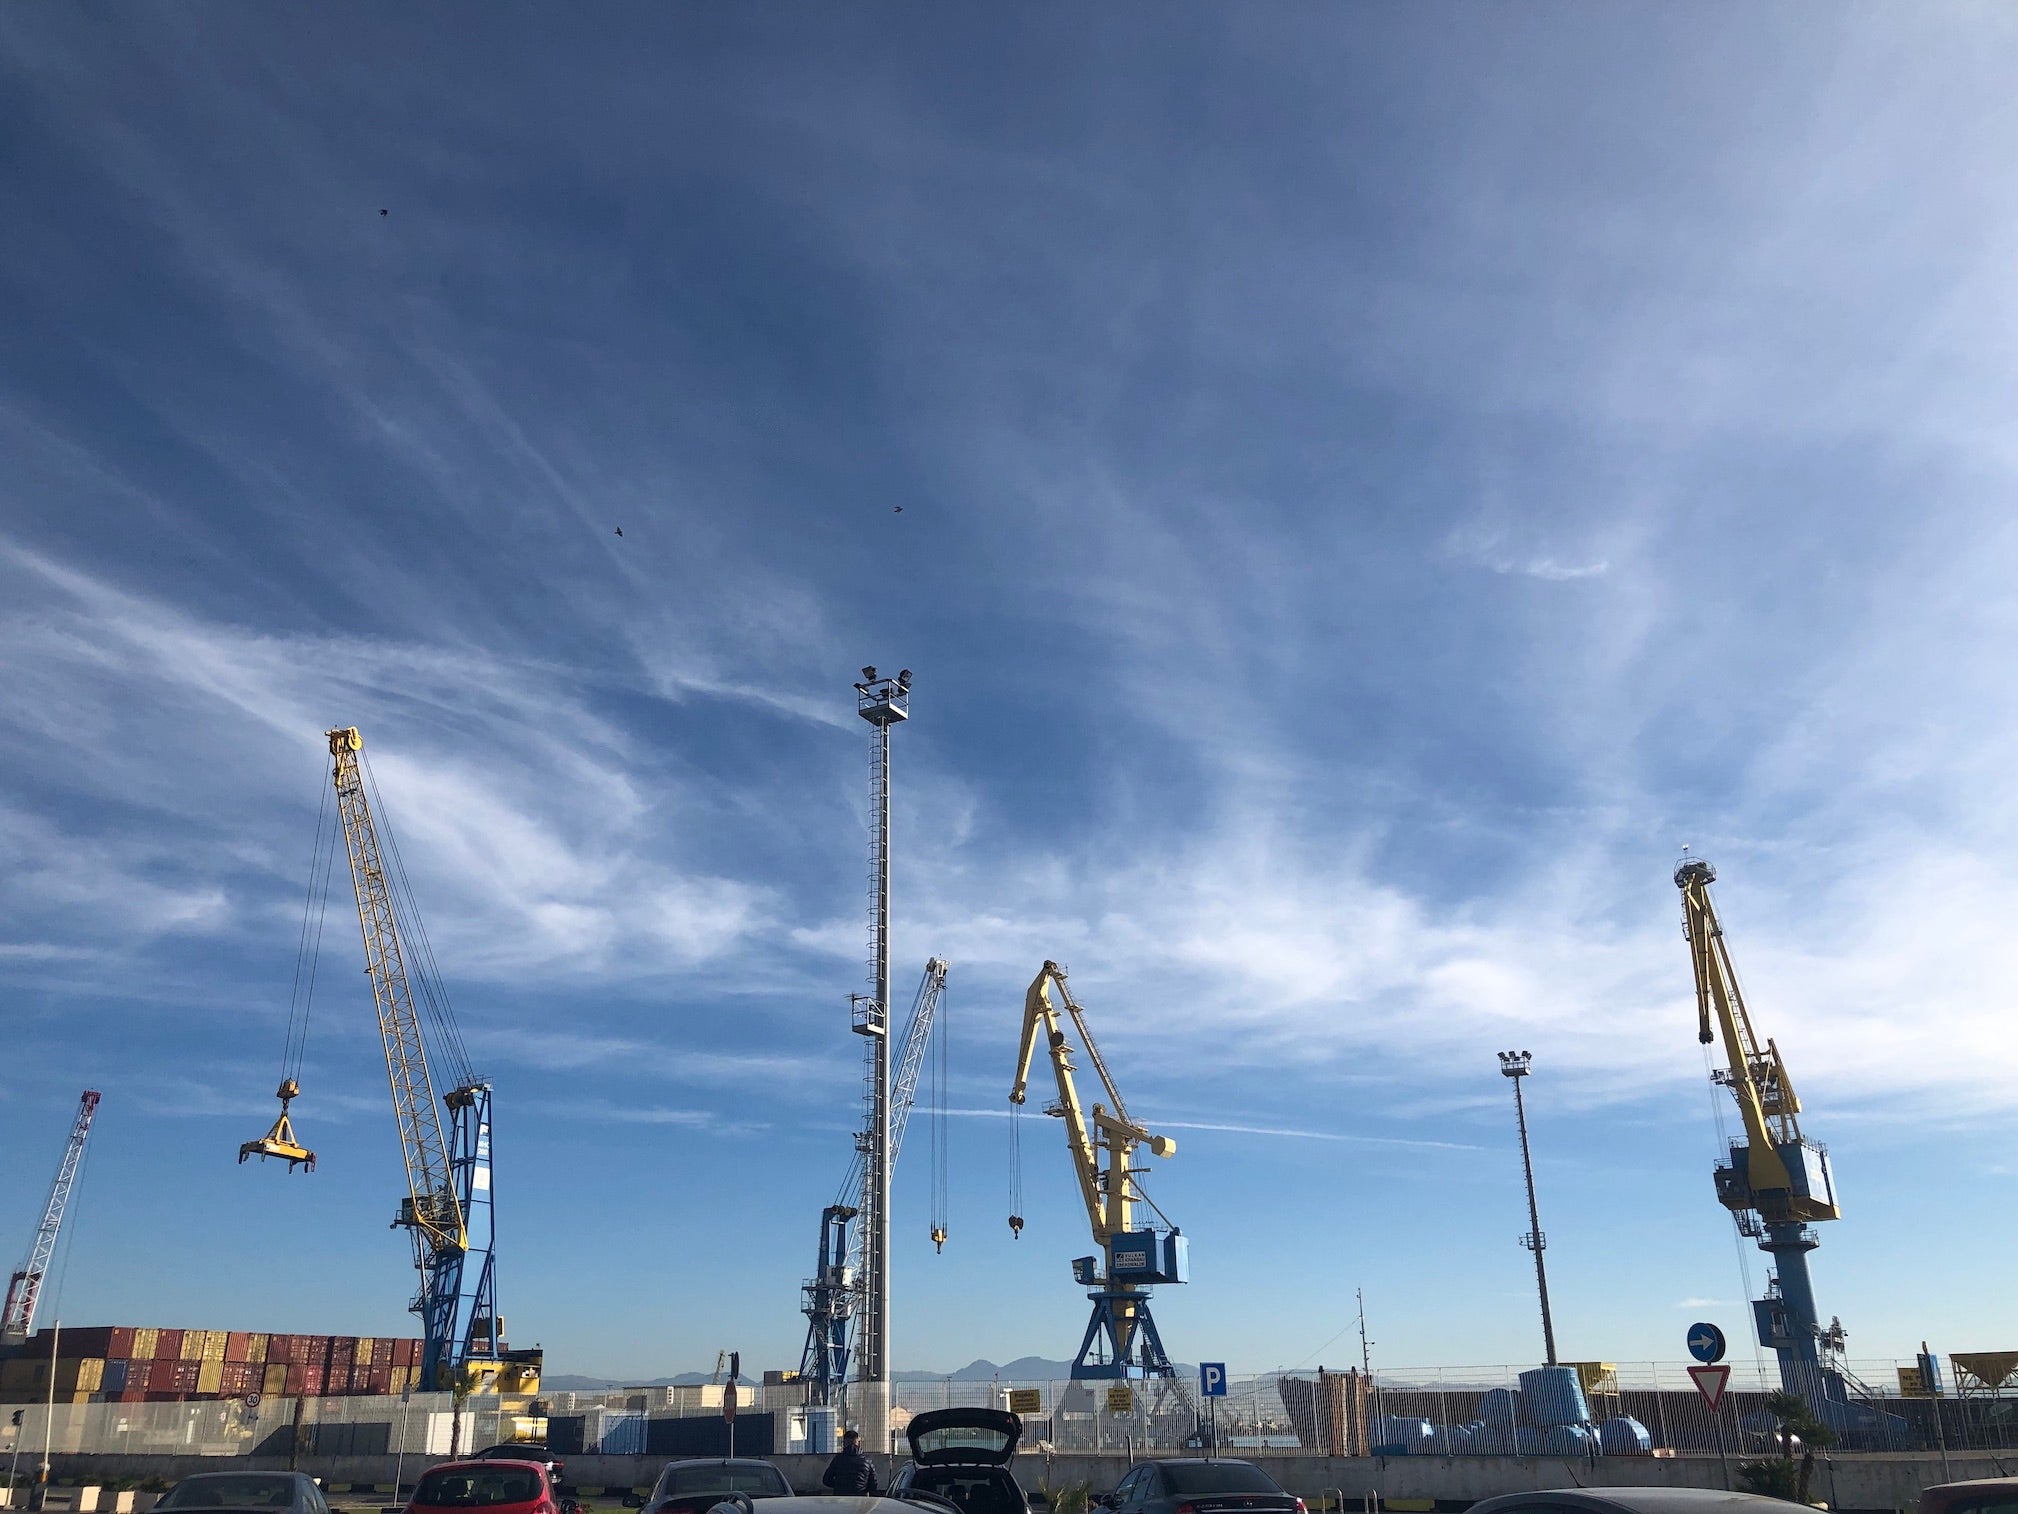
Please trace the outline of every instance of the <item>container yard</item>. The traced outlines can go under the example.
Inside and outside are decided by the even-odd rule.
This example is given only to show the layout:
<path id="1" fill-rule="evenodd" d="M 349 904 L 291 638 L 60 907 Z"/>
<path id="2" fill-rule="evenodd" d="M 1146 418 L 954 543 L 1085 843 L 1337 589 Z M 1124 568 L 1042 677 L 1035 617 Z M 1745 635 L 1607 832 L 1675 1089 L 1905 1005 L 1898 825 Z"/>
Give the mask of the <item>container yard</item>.
<path id="1" fill-rule="evenodd" d="M 40 1402 L 53 1393 L 56 1403 L 165 1402 L 258 1396 L 291 1398 L 406 1393 L 415 1388 L 422 1342 L 416 1338 L 374 1338 L 149 1327 L 117 1326 L 42 1330 L 21 1344 L 0 1348 L 0 1401 Z"/>

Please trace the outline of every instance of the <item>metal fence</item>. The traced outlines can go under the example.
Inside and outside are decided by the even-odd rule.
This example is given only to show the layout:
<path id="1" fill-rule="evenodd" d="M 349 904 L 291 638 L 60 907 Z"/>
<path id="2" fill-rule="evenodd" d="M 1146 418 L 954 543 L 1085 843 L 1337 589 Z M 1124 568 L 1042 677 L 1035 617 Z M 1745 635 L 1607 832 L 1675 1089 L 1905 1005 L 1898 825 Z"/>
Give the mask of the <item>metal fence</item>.
<path id="1" fill-rule="evenodd" d="M 1776 1448 L 1767 1399 L 1780 1385 L 1775 1369 L 1735 1362 L 1722 1405 L 1713 1415 L 1680 1362 L 1585 1364 L 1572 1400 L 1549 1399 L 1528 1369 L 1513 1365 L 1378 1370 L 1369 1376 L 1313 1371 L 1235 1375 L 1222 1398 L 1200 1400 L 1196 1381 L 908 1380 L 893 1384 L 894 1420 L 936 1408 L 989 1405 L 1016 1408 L 1026 1420 L 1024 1446 L 1033 1451 L 1131 1453 L 1197 1450 L 1214 1434 L 1221 1453 L 1240 1455 L 1760 1455 Z M 54 1454 L 383 1456 L 437 1458 L 532 1434 L 537 1429 L 493 1400 L 470 1399 L 457 1417 L 450 1395 L 410 1396 L 195 1402 L 57 1404 L 50 1419 L 42 1404 L 23 1405 L 20 1427 L 0 1415 L 0 1464 L 18 1449 L 24 1469 L 38 1463 L 45 1443 Z M 1911 1361 L 1857 1361 L 1841 1379 L 1840 1400 L 1820 1391 L 1818 1416 L 1836 1432 L 1831 1454 L 1882 1451 L 2018 1452 L 2018 1386 L 1933 1399 L 1900 1395 L 1898 1370 Z M 748 1393 L 743 1408 L 780 1414 L 779 1451 L 784 1451 L 783 1415 L 799 1400 L 795 1384 Z"/>
<path id="2" fill-rule="evenodd" d="M 1197 1396 L 1197 1385 L 1044 1380 L 904 1381 L 894 1386 L 895 1402 L 911 1413 L 952 1406 L 1015 1405 L 1025 1415 L 1026 1443 L 1063 1451 L 1176 1451 L 1202 1445 L 1201 1419 L 1209 1416 L 1220 1450 L 1246 1455 L 1759 1455 L 1778 1449 L 1778 1430 L 1767 1401 L 1781 1386 L 1776 1366 L 1734 1362 L 1721 1404 L 1714 1414 L 1680 1361 L 1583 1365 L 1574 1396 L 1551 1405 L 1532 1377 L 1535 1369 L 1512 1365 L 1380 1369 L 1368 1376 L 1312 1371 L 1236 1375 L 1210 1407 Z M 2018 1387 L 1933 1398 L 1903 1396 L 1896 1385 L 1909 1360 L 1856 1360 L 1828 1380 L 1818 1377 L 1804 1396 L 1833 1437 L 1833 1452 L 2018 1450 Z"/>

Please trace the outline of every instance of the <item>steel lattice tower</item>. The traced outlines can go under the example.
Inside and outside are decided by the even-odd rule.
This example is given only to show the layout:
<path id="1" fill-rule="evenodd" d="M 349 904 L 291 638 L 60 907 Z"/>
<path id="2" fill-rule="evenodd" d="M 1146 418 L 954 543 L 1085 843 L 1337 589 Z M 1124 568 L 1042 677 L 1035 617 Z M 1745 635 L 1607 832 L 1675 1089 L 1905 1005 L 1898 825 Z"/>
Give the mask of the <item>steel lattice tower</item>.
<path id="1" fill-rule="evenodd" d="M 874 666 L 867 666 L 856 687 L 859 715 L 873 727 L 870 773 L 871 994 L 853 996 L 853 1029 L 868 1038 L 864 1127 L 857 1139 L 864 1158 L 862 1225 L 865 1264 L 861 1280 L 855 1382 L 870 1387 L 855 1414 L 876 1420 L 867 1442 L 871 1450 L 888 1450 L 882 1443 L 889 1376 L 889 1323 L 891 1055 L 889 1037 L 890 967 L 890 728 L 907 718 L 911 673 L 903 669 L 895 679 L 879 677 Z"/>

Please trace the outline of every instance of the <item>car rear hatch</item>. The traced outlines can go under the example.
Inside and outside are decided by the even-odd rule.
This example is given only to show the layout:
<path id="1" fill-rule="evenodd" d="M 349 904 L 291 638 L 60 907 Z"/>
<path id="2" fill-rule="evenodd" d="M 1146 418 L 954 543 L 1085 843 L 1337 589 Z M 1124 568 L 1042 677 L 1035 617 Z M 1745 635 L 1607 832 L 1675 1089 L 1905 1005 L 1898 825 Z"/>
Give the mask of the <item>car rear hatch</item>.
<path id="1" fill-rule="evenodd" d="M 988 1408 L 949 1408 L 915 1415 L 906 1427 L 914 1460 L 920 1465 L 1002 1465 L 1010 1461 L 1021 1435 L 1021 1419 L 1012 1412 Z"/>

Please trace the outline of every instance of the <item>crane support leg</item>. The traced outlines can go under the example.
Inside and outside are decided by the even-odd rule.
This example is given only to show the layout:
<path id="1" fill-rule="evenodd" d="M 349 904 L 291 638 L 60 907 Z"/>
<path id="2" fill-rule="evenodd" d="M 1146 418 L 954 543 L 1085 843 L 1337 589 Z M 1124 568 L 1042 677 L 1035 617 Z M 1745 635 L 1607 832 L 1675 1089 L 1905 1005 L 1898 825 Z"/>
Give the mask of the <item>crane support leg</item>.
<path id="1" fill-rule="evenodd" d="M 1071 1371 L 1072 1379 L 1116 1379 L 1170 1377 L 1175 1375 L 1149 1307 L 1149 1295 L 1144 1291 L 1108 1288 L 1087 1294 L 1094 1307 Z"/>

